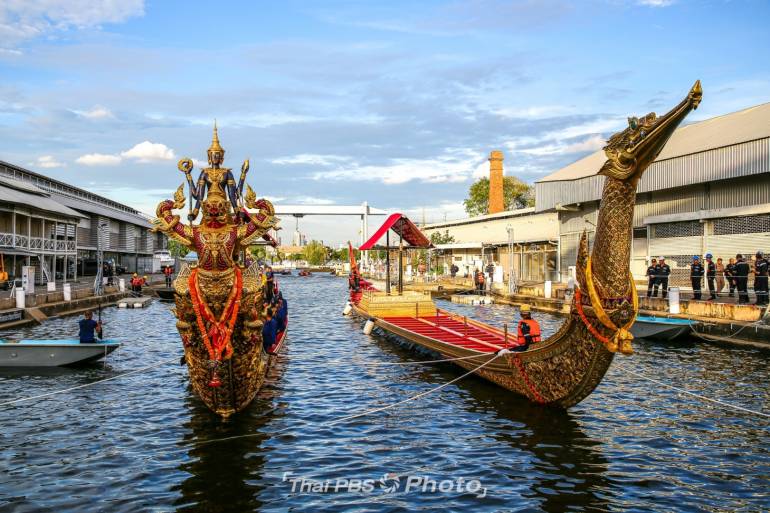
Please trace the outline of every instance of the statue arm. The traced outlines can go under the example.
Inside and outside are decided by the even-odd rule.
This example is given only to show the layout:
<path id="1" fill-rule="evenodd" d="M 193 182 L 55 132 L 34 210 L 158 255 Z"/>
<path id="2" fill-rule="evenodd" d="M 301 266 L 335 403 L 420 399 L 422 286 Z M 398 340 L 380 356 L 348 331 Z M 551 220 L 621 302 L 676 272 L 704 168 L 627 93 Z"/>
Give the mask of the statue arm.
<path id="1" fill-rule="evenodd" d="M 173 214 L 173 209 L 180 209 L 184 207 L 185 199 L 183 189 L 185 184 L 181 184 L 174 195 L 174 200 L 165 200 L 158 204 L 156 211 L 157 218 L 153 221 L 154 226 L 153 231 L 159 231 L 176 240 L 189 248 L 193 248 L 193 231 L 191 227 L 180 222 L 179 216 Z"/>
<path id="2" fill-rule="evenodd" d="M 256 196 L 253 190 L 247 185 L 247 192 L 245 196 L 246 207 L 258 210 L 253 214 L 244 208 L 240 211 L 248 221 L 238 227 L 238 238 L 240 246 L 245 247 L 256 238 L 265 235 L 268 231 L 276 226 L 278 221 L 275 215 L 275 210 L 271 202 L 264 199 L 256 200 Z"/>

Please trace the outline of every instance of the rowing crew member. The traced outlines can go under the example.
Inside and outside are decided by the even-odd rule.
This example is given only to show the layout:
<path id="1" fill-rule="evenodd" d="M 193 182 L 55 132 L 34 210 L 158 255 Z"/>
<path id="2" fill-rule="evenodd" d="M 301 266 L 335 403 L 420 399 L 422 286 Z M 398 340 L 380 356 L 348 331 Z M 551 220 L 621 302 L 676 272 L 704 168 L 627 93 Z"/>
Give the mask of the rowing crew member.
<path id="1" fill-rule="evenodd" d="M 84 314 L 84 319 L 79 320 L 79 335 L 80 343 L 95 343 L 95 332 L 101 340 L 102 337 L 102 327 L 101 322 L 94 321 L 92 318 L 92 311 L 86 311 Z"/>
<path id="2" fill-rule="evenodd" d="M 531 317 L 531 309 L 530 305 L 526 304 L 520 307 L 520 311 L 521 319 L 518 325 L 517 345 L 511 349 L 517 352 L 526 351 L 529 347 L 532 344 L 540 342 L 541 338 L 541 332 L 539 323 Z"/>
<path id="3" fill-rule="evenodd" d="M 270 349 L 272 348 L 276 341 L 278 333 L 278 322 L 274 315 L 274 311 L 272 307 L 268 306 L 265 312 L 265 318 L 262 333 L 264 350 L 269 353 Z"/>

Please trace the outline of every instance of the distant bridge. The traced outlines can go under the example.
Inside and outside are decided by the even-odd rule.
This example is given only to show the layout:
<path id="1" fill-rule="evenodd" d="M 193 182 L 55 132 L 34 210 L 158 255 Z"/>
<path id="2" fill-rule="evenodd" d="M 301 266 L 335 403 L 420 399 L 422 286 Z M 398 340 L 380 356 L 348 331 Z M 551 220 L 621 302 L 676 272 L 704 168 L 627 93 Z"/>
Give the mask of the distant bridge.
<path id="1" fill-rule="evenodd" d="M 369 216 L 383 216 L 389 214 L 386 210 L 370 207 L 366 201 L 360 205 L 295 205 L 275 204 L 275 212 L 277 216 L 292 216 L 297 219 L 295 228 L 298 232 L 298 226 L 299 218 L 306 216 L 359 216 L 361 221 L 360 238 L 359 246 L 368 240 L 369 234 L 368 226 Z M 366 251 L 362 261 L 368 261 L 368 253 Z"/>

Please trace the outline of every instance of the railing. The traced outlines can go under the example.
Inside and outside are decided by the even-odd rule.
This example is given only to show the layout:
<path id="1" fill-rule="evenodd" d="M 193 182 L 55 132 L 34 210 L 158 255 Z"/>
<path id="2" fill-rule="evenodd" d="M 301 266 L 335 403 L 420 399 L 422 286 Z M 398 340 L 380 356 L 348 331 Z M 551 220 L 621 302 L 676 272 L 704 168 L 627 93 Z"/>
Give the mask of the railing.
<path id="1" fill-rule="evenodd" d="M 41 237 L 32 237 L 25 235 L 16 234 L 4 232 L 0 232 L 0 246 L 6 246 L 32 250 L 37 252 L 56 253 L 73 253 L 77 251 L 78 245 L 78 241 L 74 240 L 64 240 Z M 140 245 L 134 248 L 126 247 L 129 245 L 120 244 L 116 241 L 111 241 L 111 243 L 103 245 L 112 250 L 127 251 L 135 251 L 140 252 L 148 250 L 148 244 Z M 80 240 L 81 246 L 84 241 Z"/>

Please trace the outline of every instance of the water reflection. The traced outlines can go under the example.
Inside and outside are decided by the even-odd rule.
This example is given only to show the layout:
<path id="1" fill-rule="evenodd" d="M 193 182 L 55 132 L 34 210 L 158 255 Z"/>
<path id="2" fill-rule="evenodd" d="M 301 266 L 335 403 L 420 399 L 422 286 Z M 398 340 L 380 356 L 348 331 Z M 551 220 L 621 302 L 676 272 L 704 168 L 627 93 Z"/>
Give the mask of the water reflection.
<path id="1" fill-rule="evenodd" d="M 188 476 L 183 482 L 171 488 L 181 494 L 173 503 L 179 513 L 205 512 L 259 511 L 264 504 L 259 497 L 265 486 L 264 467 L 267 456 L 264 445 L 271 437 L 269 428 L 276 419 L 283 416 L 279 403 L 279 384 L 286 367 L 286 357 L 279 357 L 269 374 L 263 388 L 250 406 L 245 410 L 231 419 L 223 420 L 213 413 L 195 396 L 190 388 L 185 404 L 190 419 L 183 424 L 187 431 L 178 442 L 179 448 L 186 448 L 187 458 L 177 469 Z"/>

